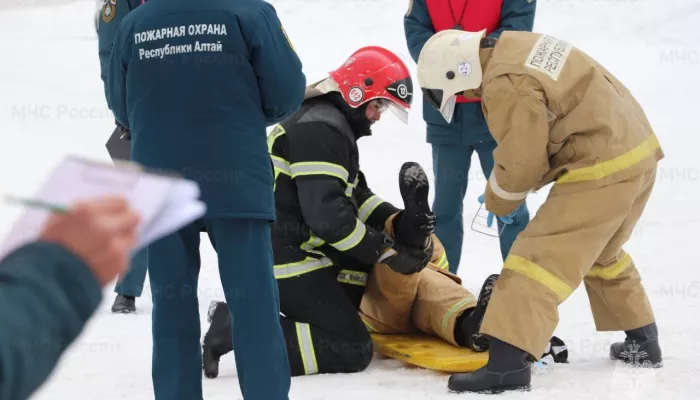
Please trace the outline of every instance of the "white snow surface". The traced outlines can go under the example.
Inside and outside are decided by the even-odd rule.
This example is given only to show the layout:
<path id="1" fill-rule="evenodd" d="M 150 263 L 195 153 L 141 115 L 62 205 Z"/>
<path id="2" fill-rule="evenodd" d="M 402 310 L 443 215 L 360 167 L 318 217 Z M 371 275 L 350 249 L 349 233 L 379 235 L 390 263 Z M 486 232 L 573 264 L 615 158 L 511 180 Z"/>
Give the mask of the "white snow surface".
<path id="1" fill-rule="evenodd" d="M 503 394 L 503 398 L 534 399 L 554 398 L 581 399 L 697 399 L 700 347 L 700 263 L 697 256 L 698 199 L 700 195 L 700 162 L 697 158 L 700 84 L 700 0 L 539 0 L 535 30 L 568 40 L 602 62 L 630 88 L 645 108 L 667 155 L 660 165 L 656 189 L 627 248 L 635 260 L 657 316 L 666 366 L 660 369 L 640 371 L 617 367 L 607 356 L 609 344 L 624 337 L 622 333 L 596 333 L 585 293 L 581 286 L 559 309 L 561 319 L 555 333 L 570 347 L 570 362 L 533 378 L 532 392 Z M 53 164 L 69 152 L 109 161 L 104 145 L 113 128 L 113 117 L 107 108 L 99 75 L 96 37 L 93 26 L 94 1 L 4 0 L 0 2 L 0 169 L 0 192 L 31 195 Z M 34 399 L 152 399 L 151 366 L 151 303 L 148 285 L 138 302 L 136 315 L 112 315 L 109 310 L 114 297 L 111 284 L 99 309 L 75 344 L 70 347 L 48 382 L 35 394 Z M 407 52 L 402 22 L 408 2 L 393 0 L 278 0 L 273 2 L 303 62 L 309 83 L 342 64 L 355 49 L 367 45 L 382 45 L 400 54 L 415 72 L 415 64 Z M 293 377 L 290 399 L 308 400 L 403 399 L 455 399 L 447 390 L 447 375 L 419 369 L 377 356 L 365 373 Z M 397 175 L 403 161 L 418 161 L 426 168 L 432 184 L 431 149 L 425 141 L 425 125 L 421 116 L 421 96 L 418 90 L 408 127 L 389 114 L 376 125 L 374 136 L 360 140 L 361 163 L 370 184 L 383 198 L 401 205 Z M 487 275 L 499 271 L 501 262 L 497 239 L 468 229 L 486 183 L 475 155 L 465 205 L 465 237 L 460 275 L 468 288 L 476 292 Z M 201 331 L 207 330 L 206 311 L 211 300 L 223 300 L 214 251 L 204 239 L 199 291 Z M 241 399 L 233 357 L 231 353 L 222 359 L 219 379 L 203 380 L 205 399 Z M 0 214 L 0 234 L 7 232 L 20 210 L 3 204 Z M 547 190 L 531 195 L 528 202 L 533 214 L 546 197 Z"/>

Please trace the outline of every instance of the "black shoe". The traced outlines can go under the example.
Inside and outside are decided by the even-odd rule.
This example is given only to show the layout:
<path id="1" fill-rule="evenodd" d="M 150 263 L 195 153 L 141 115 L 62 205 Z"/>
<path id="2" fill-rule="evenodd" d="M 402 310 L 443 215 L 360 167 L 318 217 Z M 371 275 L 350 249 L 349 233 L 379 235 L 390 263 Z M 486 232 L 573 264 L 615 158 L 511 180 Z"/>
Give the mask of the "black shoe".
<path id="1" fill-rule="evenodd" d="M 226 302 L 221 302 L 213 301 L 210 305 L 207 318 L 210 323 L 210 327 L 204 337 L 202 349 L 204 374 L 208 378 L 217 378 L 219 371 L 219 361 L 222 356 L 233 350 L 231 319 Z"/>
<path id="2" fill-rule="evenodd" d="M 613 360 L 622 361 L 627 364 L 639 367 L 645 367 L 658 368 L 663 366 L 662 353 L 658 340 L 658 330 L 656 322 L 636 329 L 625 331 L 627 336 L 624 342 L 613 343 L 610 348 L 610 358 Z"/>
<path id="3" fill-rule="evenodd" d="M 112 313 L 135 313 L 136 310 L 135 305 L 135 297 L 129 296 L 117 295 L 111 309 Z"/>
<path id="4" fill-rule="evenodd" d="M 496 281 L 499 276 L 498 274 L 493 274 L 486 279 L 480 291 L 476 306 L 459 321 L 459 330 L 458 332 L 460 337 L 458 341 L 460 344 L 477 352 L 483 352 L 488 350 L 489 346 L 489 341 L 487 337 L 479 333 L 484 316 Z"/>
<path id="5" fill-rule="evenodd" d="M 204 373 L 207 378 L 213 379 L 217 377 L 219 372 L 219 363 L 221 355 L 215 352 L 211 346 L 203 345 L 203 367 Z"/>
<path id="6" fill-rule="evenodd" d="M 471 373 L 455 374 L 450 377 L 448 383 L 449 390 L 456 392 L 469 392 L 493 394 L 516 390 L 529 392 L 531 379 L 531 365 L 528 361 L 529 354 L 518 348 L 494 338 L 491 338 L 489 348 L 489 360 L 487 365 Z"/>
<path id="7" fill-rule="evenodd" d="M 435 215 L 431 210 L 428 197 L 430 185 L 424 170 L 417 162 L 407 162 L 402 165 L 399 174 L 399 188 L 404 204 L 404 208 L 394 221 L 396 241 L 410 247 L 424 248 L 435 228 Z"/>

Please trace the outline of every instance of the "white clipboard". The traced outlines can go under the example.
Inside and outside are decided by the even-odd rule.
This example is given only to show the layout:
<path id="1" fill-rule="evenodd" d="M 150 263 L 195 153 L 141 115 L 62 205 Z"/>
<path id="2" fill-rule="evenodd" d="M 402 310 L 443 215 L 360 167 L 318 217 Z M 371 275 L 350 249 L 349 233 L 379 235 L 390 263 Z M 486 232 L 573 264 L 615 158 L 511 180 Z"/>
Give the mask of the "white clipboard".
<path id="1" fill-rule="evenodd" d="M 152 242 L 175 231 L 200 218 L 206 213 L 206 207 L 198 198 L 200 194 L 199 187 L 195 182 L 176 176 L 147 171 L 133 162 L 122 162 L 111 164 L 93 161 L 74 156 L 67 156 L 54 168 L 35 195 L 34 199 L 60 206 L 67 207 L 79 200 L 87 200 L 116 195 L 124 196 L 141 217 L 141 223 L 138 228 L 139 240 L 133 252 L 137 251 Z M 50 216 L 52 211 L 39 208 L 28 208 L 15 222 L 0 246 L 0 260 L 16 249 L 39 238 L 41 230 Z"/>

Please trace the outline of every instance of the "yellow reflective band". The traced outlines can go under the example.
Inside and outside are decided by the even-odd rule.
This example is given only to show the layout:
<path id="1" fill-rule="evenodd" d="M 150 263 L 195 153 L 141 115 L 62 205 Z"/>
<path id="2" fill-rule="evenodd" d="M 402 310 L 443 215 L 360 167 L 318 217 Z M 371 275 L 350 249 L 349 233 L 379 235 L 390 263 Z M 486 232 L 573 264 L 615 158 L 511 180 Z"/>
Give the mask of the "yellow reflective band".
<path id="1" fill-rule="evenodd" d="M 324 240 L 316 236 L 311 232 L 308 240 L 301 244 L 300 248 L 305 251 L 323 256 L 326 255 L 322 252 L 315 249 L 325 244 Z"/>
<path id="2" fill-rule="evenodd" d="M 291 177 L 292 173 L 290 166 L 288 162 L 282 158 L 277 156 L 271 155 L 271 157 L 276 173 L 283 173 Z"/>
<path id="3" fill-rule="evenodd" d="M 318 374 L 318 367 L 309 324 L 296 322 L 295 325 L 299 346 L 299 350 L 304 368 L 305 375 Z"/>
<path id="4" fill-rule="evenodd" d="M 270 133 L 267 139 L 268 152 L 271 153 L 275 140 L 286 133 L 286 130 L 279 124 L 277 124 Z"/>
<path id="5" fill-rule="evenodd" d="M 294 163 L 290 165 L 293 179 L 299 176 L 318 175 L 329 175 L 341 179 L 346 185 L 349 175 L 346 169 L 340 165 L 324 162 L 300 162 L 298 163 Z"/>
<path id="6" fill-rule="evenodd" d="M 359 174 L 358 174 L 355 179 L 354 182 L 350 183 L 349 182 L 345 193 L 347 197 L 351 197 L 353 194 L 354 190 L 357 186 L 359 181 Z"/>
<path id="7" fill-rule="evenodd" d="M 352 184 L 348 183 L 345 191 L 345 195 L 348 197 L 351 197 L 353 193 L 355 186 Z"/>
<path id="8" fill-rule="evenodd" d="M 461 300 L 448 309 L 448 311 L 444 314 L 442 322 L 442 329 L 445 336 L 449 335 L 449 331 L 447 333 L 449 320 L 451 316 L 458 313 L 462 311 L 471 303 L 476 301 L 475 297 L 471 295 Z"/>
<path id="9" fill-rule="evenodd" d="M 561 303 L 572 294 L 573 289 L 560 279 L 548 271 L 536 264 L 522 257 L 515 255 L 509 255 L 506 260 L 503 268 L 517 272 L 525 276 L 546 287 L 556 294 Z"/>
<path id="10" fill-rule="evenodd" d="M 282 279 L 291 277 L 314 271 L 323 268 L 328 267 L 332 265 L 332 261 L 326 257 L 318 259 L 307 257 L 303 260 L 298 262 L 286 264 L 276 265 L 274 267 L 274 275 L 276 279 Z"/>
<path id="11" fill-rule="evenodd" d="M 358 211 L 358 217 L 363 223 L 367 221 L 376 208 L 384 202 L 383 200 L 376 195 L 373 195 L 364 202 L 360 207 Z"/>
<path id="12" fill-rule="evenodd" d="M 360 220 L 356 218 L 356 224 L 354 230 L 347 236 L 343 239 L 335 243 L 331 244 L 334 248 L 340 251 L 347 251 L 353 248 L 359 244 L 364 237 L 366 232 L 366 226 Z"/>
<path id="13" fill-rule="evenodd" d="M 368 275 L 366 272 L 349 270 L 341 270 L 338 275 L 337 282 L 351 284 L 361 286 L 366 286 Z"/>
<path id="14" fill-rule="evenodd" d="M 443 251 L 443 253 L 436 264 L 437 267 L 441 269 L 447 270 L 449 267 L 448 258 L 447 260 L 446 252 Z"/>
<path id="15" fill-rule="evenodd" d="M 605 280 L 611 280 L 615 279 L 632 265 L 632 260 L 629 254 L 625 253 L 618 261 L 611 265 L 607 266 L 603 266 L 599 265 L 595 266 L 587 273 L 586 277 L 594 277 L 599 278 Z"/>
<path id="16" fill-rule="evenodd" d="M 360 315 L 361 319 L 369 332 L 378 332 L 371 324 L 369 321 L 367 321 L 365 316 L 364 315 Z"/>
<path id="17" fill-rule="evenodd" d="M 557 180 L 557 183 L 570 183 L 586 181 L 599 180 L 636 165 L 653 154 L 653 152 L 660 148 L 660 144 L 657 137 L 652 135 L 639 145 L 633 149 L 622 155 L 607 161 L 591 166 L 570 171 Z"/>

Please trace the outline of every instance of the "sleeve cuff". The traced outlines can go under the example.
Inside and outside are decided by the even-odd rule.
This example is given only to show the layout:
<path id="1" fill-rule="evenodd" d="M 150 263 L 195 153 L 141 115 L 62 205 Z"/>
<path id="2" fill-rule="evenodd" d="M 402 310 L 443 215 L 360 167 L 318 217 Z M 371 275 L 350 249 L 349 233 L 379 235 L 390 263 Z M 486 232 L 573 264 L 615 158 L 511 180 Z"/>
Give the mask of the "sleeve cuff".
<path id="1" fill-rule="evenodd" d="M 523 202 L 529 194 L 531 192 L 512 192 L 504 190 L 497 181 L 495 170 L 489 178 L 485 194 L 485 205 L 487 210 L 498 216 L 505 216 L 510 214 L 516 210 Z"/>
<path id="2" fill-rule="evenodd" d="M 390 203 L 383 200 L 368 216 L 366 219 L 365 224 L 370 226 L 379 231 L 384 231 L 385 225 L 387 220 L 393 215 L 397 213 L 402 210 L 397 208 Z"/>
<path id="3" fill-rule="evenodd" d="M 523 203 L 524 199 L 520 200 L 506 200 L 495 195 L 491 189 L 487 187 L 485 195 L 485 208 L 497 216 L 501 217 L 509 215 L 513 212 Z"/>

